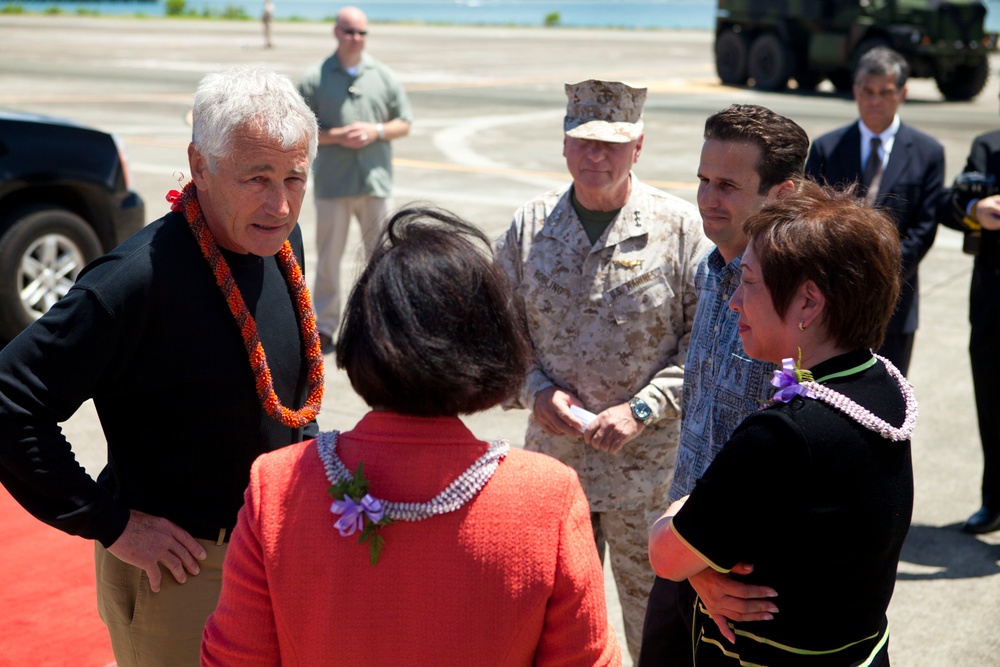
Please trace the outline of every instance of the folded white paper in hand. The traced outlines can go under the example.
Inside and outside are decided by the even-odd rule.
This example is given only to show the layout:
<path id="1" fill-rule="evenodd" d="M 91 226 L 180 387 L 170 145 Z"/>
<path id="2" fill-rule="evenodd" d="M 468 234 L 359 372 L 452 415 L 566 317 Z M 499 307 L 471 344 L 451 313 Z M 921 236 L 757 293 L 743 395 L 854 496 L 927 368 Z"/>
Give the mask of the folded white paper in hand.
<path id="1" fill-rule="evenodd" d="M 581 433 L 588 426 L 591 421 L 597 417 L 596 414 L 578 406 L 571 406 L 570 411 L 582 424 Z"/>

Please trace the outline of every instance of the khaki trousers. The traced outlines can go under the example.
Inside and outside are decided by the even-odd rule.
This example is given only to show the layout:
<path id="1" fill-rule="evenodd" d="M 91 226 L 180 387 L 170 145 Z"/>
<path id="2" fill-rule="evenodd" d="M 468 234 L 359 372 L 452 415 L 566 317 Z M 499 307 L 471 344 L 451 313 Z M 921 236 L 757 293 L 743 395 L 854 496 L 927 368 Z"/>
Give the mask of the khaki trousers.
<path id="1" fill-rule="evenodd" d="M 217 546 L 214 542 L 198 540 L 209 556 L 200 563 L 201 572 L 196 576 L 189 575 L 185 584 L 178 584 L 169 571 L 161 567 L 163 575 L 160 592 L 151 591 L 146 573 L 139 568 L 123 562 L 109 552 L 99 543 L 95 543 L 98 610 L 101 618 L 107 626 L 118 667 L 198 667 L 200 663 L 200 648 L 205 621 L 215 608 L 221 591 L 222 567 L 227 545 Z"/>
<path id="2" fill-rule="evenodd" d="M 317 265 L 315 271 L 314 286 L 311 292 L 316 313 L 317 330 L 334 337 L 339 326 L 342 296 L 340 270 L 351 220 L 356 217 L 360 225 L 366 262 L 374 250 L 380 234 L 387 220 L 391 203 L 389 199 L 369 196 L 357 196 L 328 199 L 316 199 L 316 229 Z"/>

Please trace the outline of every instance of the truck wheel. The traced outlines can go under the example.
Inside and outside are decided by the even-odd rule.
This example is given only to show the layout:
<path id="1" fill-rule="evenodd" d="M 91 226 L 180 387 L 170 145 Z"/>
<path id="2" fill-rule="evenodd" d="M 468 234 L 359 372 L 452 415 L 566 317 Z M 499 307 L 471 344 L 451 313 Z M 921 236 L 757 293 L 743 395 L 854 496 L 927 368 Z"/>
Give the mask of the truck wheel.
<path id="1" fill-rule="evenodd" d="M 792 56 L 790 51 L 774 33 L 765 33 L 757 38 L 753 43 L 750 50 L 748 67 L 749 75 L 754 81 L 754 88 L 765 91 L 777 91 L 785 88 L 792 70 Z"/>
<path id="2" fill-rule="evenodd" d="M 989 77 L 989 65 L 988 60 L 984 55 L 975 66 L 958 66 L 946 72 L 940 73 L 935 77 L 938 89 L 947 100 L 958 101 L 964 101 L 972 99 L 981 92 Z"/>
<path id="3" fill-rule="evenodd" d="M 31 207 L 16 211 L 0 233 L 0 340 L 8 341 L 43 314 L 68 291 L 86 264 L 101 255 L 102 247 L 94 231 L 82 218 L 65 209 L 46 207 Z"/>
<path id="4" fill-rule="evenodd" d="M 742 85 L 747 82 L 748 38 L 727 29 L 718 35 L 715 45 L 716 67 L 718 75 L 723 83 L 729 85 Z"/>

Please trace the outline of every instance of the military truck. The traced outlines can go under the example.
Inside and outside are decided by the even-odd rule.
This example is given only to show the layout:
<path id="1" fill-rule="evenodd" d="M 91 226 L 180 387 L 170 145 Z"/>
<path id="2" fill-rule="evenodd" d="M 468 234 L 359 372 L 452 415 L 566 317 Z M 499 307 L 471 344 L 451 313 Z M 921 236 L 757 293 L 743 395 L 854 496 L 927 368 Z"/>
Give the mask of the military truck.
<path id="1" fill-rule="evenodd" d="M 771 91 L 784 89 L 793 78 L 799 89 L 812 89 L 828 77 L 838 91 L 851 90 L 853 68 L 865 51 L 880 45 L 891 47 L 907 58 L 913 77 L 933 77 L 946 100 L 971 100 L 982 90 L 989 76 L 989 52 L 996 49 L 996 35 L 984 32 L 985 5 L 977 0 L 718 0 L 715 46 L 717 72 L 723 83 L 738 86 L 751 82 L 756 89 Z"/>

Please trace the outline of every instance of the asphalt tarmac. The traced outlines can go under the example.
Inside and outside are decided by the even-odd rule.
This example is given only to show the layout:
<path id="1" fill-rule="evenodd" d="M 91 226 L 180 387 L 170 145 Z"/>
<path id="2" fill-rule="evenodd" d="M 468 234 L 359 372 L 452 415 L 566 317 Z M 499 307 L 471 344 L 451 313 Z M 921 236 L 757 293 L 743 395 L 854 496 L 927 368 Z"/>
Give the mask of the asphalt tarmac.
<path id="1" fill-rule="evenodd" d="M 565 102 L 562 84 L 592 78 L 623 80 L 648 87 L 645 147 L 635 171 L 641 179 L 694 202 L 703 119 L 734 101 L 761 104 L 798 121 L 812 137 L 856 118 L 854 102 L 823 87 L 812 93 L 764 93 L 721 85 L 715 77 L 709 32 L 371 25 L 368 51 L 396 70 L 410 94 L 416 119 L 411 135 L 395 143 L 396 205 L 419 201 L 444 206 L 480 225 L 493 238 L 507 229 L 513 209 L 536 194 L 569 182 L 561 153 L 561 123 Z M 260 22 L 0 15 L 0 108 L 62 116 L 115 133 L 125 142 L 134 187 L 145 198 L 148 222 L 167 212 L 164 196 L 186 174 L 187 116 L 196 84 L 204 73 L 237 63 L 268 66 L 294 78 L 335 48 L 329 24 L 282 22 L 274 24 L 274 49 L 264 49 Z M 979 504 L 981 460 L 967 353 L 967 298 L 972 260 L 961 253 L 961 235 L 945 228 L 921 266 L 921 318 L 910 375 L 922 407 L 913 445 L 916 494 L 913 522 L 903 553 L 895 595 L 889 610 L 892 663 L 909 667 L 987 666 L 1000 664 L 1000 533 L 973 538 L 958 529 Z M 938 138 L 946 146 L 948 183 L 961 170 L 973 136 L 998 126 L 996 55 L 988 88 L 972 103 L 945 103 L 929 80 L 911 80 L 909 100 L 900 112 L 904 120 Z M 339 370 L 327 367 L 326 401 L 319 422 L 324 429 L 350 429 L 367 409 Z M 104 442 L 92 406 L 88 403 L 64 426 L 82 462 L 94 476 L 104 463 Z M 484 439 L 502 436 L 522 444 L 527 413 L 497 409 L 466 418 L 472 429 Z M 300 220 L 305 232 L 307 273 L 314 264 L 315 210 L 308 196 Z M 349 282 L 358 271 L 357 230 L 353 230 L 343 278 Z M 609 613 L 620 634 L 620 610 L 609 578 Z"/>

